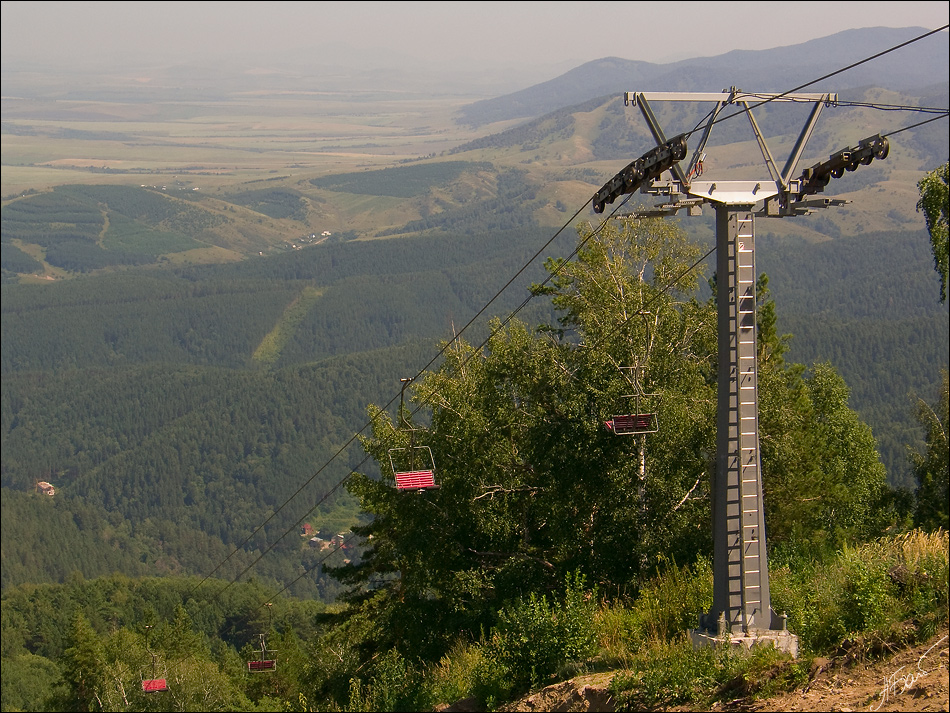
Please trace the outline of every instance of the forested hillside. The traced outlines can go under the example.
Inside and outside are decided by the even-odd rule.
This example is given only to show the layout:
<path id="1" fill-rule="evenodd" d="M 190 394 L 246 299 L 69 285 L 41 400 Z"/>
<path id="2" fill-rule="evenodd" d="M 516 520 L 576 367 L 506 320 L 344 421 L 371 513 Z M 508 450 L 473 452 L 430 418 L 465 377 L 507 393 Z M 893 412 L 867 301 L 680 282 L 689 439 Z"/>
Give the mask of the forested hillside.
<path id="1" fill-rule="evenodd" d="M 3 285 L 3 487 L 17 492 L 5 499 L 3 584 L 62 579 L 75 568 L 91 577 L 130 563 L 132 572 L 203 572 L 239 544 L 306 482 L 296 501 L 245 545 L 250 554 L 272 545 L 299 519 L 334 534 L 356 523 L 355 503 L 339 488 L 322 501 L 363 457 L 355 444 L 308 482 L 366 424 L 365 405 L 383 395 L 398 393 L 399 378 L 415 373 L 438 353 L 438 340 L 465 324 L 500 288 L 497 274 L 513 274 L 530 254 L 532 234 L 500 234 L 480 240 L 463 236 L 321 246 L 233 265 L 106 275 L 42 285 Z M 287 582 L 292 562 L 308 562 L 308 552 L 296 533 L 283 539 L 261 572 Z M 523 299 L 532 271 L 498 301 L 497 310 L 510 309 Z M 52 481 L 59 490 L 51 502 L 36 502 L 35 482 Z M 66 517 L 64 525 L 49 529 L 45 514 Z M 234 574 L 250 559 L 243 555 L 230 564 Z M 99 535 L 103 528 L 117 534 L 107 544 Z"/>
<path id="2" fill-rule="evenodd" d="M 3 487 L 31 493 L 37 480 L 53 481 L 60 490 L 56 505 L 65 514 L 86 509 L 86 524 L 55 528 L 61 541 L 84 542 L 106 522 L 121 529 L 110 552 L 93 539 L 83 556 L 64 557 L 68 548 L 32 546 L 53 537 L 27 499 L 4 501 L 22 527 L 3 541 L 12 563 L 4 567 L 3 584 L 62 578 L 78 563 L 87 576 L 108 572 L 131 552 L 166 571 L 199 572 L 219 554 L 240 543 L 263 521 L 260 506 L 276 508 L 365 424 L 365 404 L 395 393 L 399 377 L 415 374 L 438 350 L 437 343 L 467 322 L 551 234 L 538 228 L 478 234 L 476 214 L 469 231 L 377 241 L 329 243 L 231 264 L 127 271 L 37 285 L 3 285 Z M 851 403 L 873 428 L 893 486 L 915 487 L 906 448 L 920 447 L 923 434 L 915 418 L 916 398 L 935 399 L 948 348 L 946 308 L 936 303 L 936 281 L 925 233 L 875 233 L 818 243 L 763 236 L 759 269 L 769 275 L 781 331 L 793 334 L 790 355 L 805 364 L 829 361 L 842 372 L 851 390 Z M 354 503 L 336 493 L 311 517 L 304 506 L 290 507 L 246 545 L 251 550 L 275 546 L 281 559 L 266 558 L 264 566 L 280 581 L 285 562 L 305 560 L 296 537 L 273 541 L 301 517 L 335 531 L 355 522 Z M 311 501 L 320 499 L 362 459 L 353 446 L 306 488 Z M 491 314 L 504 314 L 525 299 L 527 284 L 541 275 L 536 264 L 492 306 Z M 568 230 L 546 253 L 553 257 L 568 255 L 575 239 Z M 541 323 L 550 321 L 549 308 L 532 299 L 525 314 Z M 508 207 L 513 215 L 522 215 L 515 200 Z"/>
<path id="3" fill-rule="evenodd" d="M 757 252 L 759 269 L 769 275 L 769 285 L 778 307 L 780 332 L 791 334 L 789 357 L 804 364 L 827 362 L 835 365 L 851 389 L 851 402 L 874 431 L 892 485 L 913 490 L 915 485 L 907 448 L 923 437 L 915 416 L 919 399 L 931 402 L 937 398 L 942 370 L 946 370 L 950 351 L 947 305 L 939 302 L 939 279 L 933 268 L 933 257 L 926 233 L 871 233 L 810 245 L 800 241 L 764 237 Z"/>
<path id="4" fill-rule="evenodd" d="M 593 98 L 628 91 L 717 91 L 729 86 L 758 91 L 787 91 L 786 78 L 791 66 L 803 76 L 819 77 L 826 73 L 820 68 L 832 65 L 846 65 L 863 57 L 868 46 L 892 46 L 924 33 L 926 28 L 890 28 L 878 27 L 844 32 L 797 45 L 761 51 L 734 51 L 715 57 L 694 58 L 667 64 L 661 64 L 610 57 L 586 63 L 554 79 L 505 96 L 475 102 L 461 112 L 460 120 L 471 124 L 484 124 L 516 118 L 534 118 L 565 106 L 580 104 Z M 938 36 L 877 62 L 815 87 L 811 91 L 832 91 L 870 85 L 897 90 L 912 89 L 947 80 L 948 51 L 945 40 Z"/>
<path id="5" fill-rule="evenodd" d="M 3 486 L 27 494 L 38 480 L 54 481 L 60 492 L 46 508 L 62 512 L 88 512 L 66 528 L 44 529 L 32 499 L 5 498 L 4 505 L 20 524 L 5 540 L 4 585 L 50 578 L 60 581 L 75 565 L 88 576 L 107 572 L 134 549 L 168 571 L 200 572 L 228 547 L 237 545 L 263 520 L 261 507 L 276 508 L 366 423 L 365 404 L 396 393 L 399 377 L 413 374 L 438 352 L 437 341 L 462 326 L 503 284 L 497 275 L 513 274 L 545 235 L 539 231 L 481 238 L 441 236 L 328 245 L 231 265 L 116 274 L 41 285 L 3 286 Z M 790 355 L 806 364 L 828 361 L 840 369 L 852 390 L 852 403 L 874 429 L 893 485 L 914 486 L 905 448 L 921 444 L 914 397 L 934 400 L 948 349 L 946 309 L 934 300 L 936 285 L 925 234 L 876 234 L 818 244 L 764 238 L 760 268 L 769 275 L 781 332 L 793 333 Z M 363 457 L 354 447 L 307 486 L 302 503 L 320 499 Z M 354 522 L 354 503 L 336 493 L 306 520 L 335 530 Z M 83 556 L 66 557 L 53 540 L 79 542 L 101 526 L 108 522 L 120 539 L 108 550 L 95 543 Z M 256 536 L 248 548 L 265 548 L 308 511 L 296 503 Z M 518 305 L 540 273 L 530 271 L 493 306 L 497 315 Z M 284 538 L 277 551 L 301 562 L 299 538 Z M 539 299 L 523 314 L 542 323 L 552 319 Z M 568 254 L 566 239 L 552 251 L 552 255 Z M 193 537 L 208 544 L 192 548 Z"/>
<path id="6" fill-rule="evenodd" d="M 876 637 L 894 647 L 930 637 L 947 620 L 946 510 L 916 507 L 888 486 L 871 431 L 849 406 L 849 387 L 830 364 L 807 369 L 788 360 L 776 309 L 764 278 L 758 283 L 761 450 L 772 561 L 772 603 L 801 638 L 803 658 L 769 652 L 766 665 L 781 672 L 781 683 L 766 684 L 757 657 L 722 657 L 693 649 L 683 634 L 711 604 L 709 475 L 715 450 L 715 304 L 704 289 L 703 268 L 684 269 L 704 253 L 679 225 L 656 219 L 613 224 L 582 234 L 577 255 L 545 263 L 547 276 L 531 293 L 557 313 L 529 314 L 495 325 L 484 349 L 469 344 L 470 334 L 408 387 L 410 409 L 398 417 L 418 427 L 415 437 L 396 425 L 392 404 L 374 402 L 360 442 L 372 459 L 358 462 L 345 490 L 359 505 L 358 524 L 326 555 L 299 541 L 296 527 L 285 530 L 292 540 L 267 556 L 251 582 L 233 578 L 254 567 L 265 543 L 279 544 L 279 519 L 224 569 L 224 582 L 207 573 L 230 547 L 225 521 L 277 505 L 262 481 L 280 485 L 268 462 L 292 470 L 295 441 L 312 425 L 300 420 L 321 366 L 160 369 L 154 366 L 113 369 L 104 389 L 118 403 L 158 411 L 156 422 L 184 414 L 141 462 L 152 474 L 179 474 L 194 454 L 222 447 L 192 470 L 205 483 L 134 480 L 131 457 L 88 463 L 54 496 L 9 490 L 4 498 L 4 574 L 13 560 L 25 576 L 64 576 L 64 585 L 21 584 L 4 588 L 4 701 L 5 708 L 53 710 L 174 707 L 429 709 L 437 703 L 470 697 L 493 710 L 513 696 L 588 667 L 619 666 L 649 672 L 649 679 L 617 675 L 612 691 L 624 701 L 694 702 L 698 707 L 730 695 L 729 681 L 738 677 L 766 691 L 801 686 L 813 656 L 830 655 L 846 637 Z M 432 448 L 439 489 L 401 494 L 385 468 L 393 449 Z M 111 409 L 93 398 L 96 413 L 74 413 L 44 397 L 43 387 L 17 399 L 6 426 L 40 432 L 40 413 L 87 421 L 90 433 Z M 71 565 L 183 574 L 204 567 L 206 577 L 132 578 L 114 574 L 86 582 L 78 571 L 50 570 L 41 548 L 58 548 Z M 654 411 L 658 428 L 637 437 L 619 437 L 603 427 L 611 415 L 630 408 L 631 389 Z M 382 353 L 360 352 L 342 364 L 345 391 L 373 390 L 371 360 Z M 920 468 L 947 469 L 940 430 L 930 430 Z M 225 546 L 195 533 L 188 520 L 206 515 Z M 284 596 L 288 589 L 308 596 L 340 594 L 341 606 Z M 75 394 L 94 389 L 98 373 L 79 369 Z M 214 368 L 226 378 L 206 383 L 181 378 Z M 8 549 L 11 531 L 31 538 L 32 548 Z M 143 695 L 143 681 L 160 680 L 167 691 Z M 946 377 L 935 410 L 946 423 Z M 269 392 L 287 410 L 262 413 Z M 136 392 L 134 379 L 152 372 L 155 380 Z M 114 499 L 101 508 L 84 506 L 110 492 Z M 68 433 L 65 455 L 84 435 Z M 13 374 L 43 384 L 39 372 Z M 352 244 L 326 247 L 345 257 Z"/>

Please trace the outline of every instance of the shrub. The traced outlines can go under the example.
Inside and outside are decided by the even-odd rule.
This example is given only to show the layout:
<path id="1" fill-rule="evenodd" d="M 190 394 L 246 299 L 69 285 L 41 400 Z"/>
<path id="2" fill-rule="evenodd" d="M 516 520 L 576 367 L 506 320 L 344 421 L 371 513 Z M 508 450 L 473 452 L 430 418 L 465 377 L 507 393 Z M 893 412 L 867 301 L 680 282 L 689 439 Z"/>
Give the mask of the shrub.
<path id="1" fill-rule="evenodd" d="M 700 648 L 696 650 L 684 635 L 672 643 L 656 642 L 642 650 L 633 662 L 630 671 L 615 676 L 610 687 L 612 693 L 617 698 L 619 710 L 632 710 L 689 703 L 698 703 L 709 699 L 713 691 L 724 681 L 733 678 L 737 672 L 735 665 L 735 657 L 726 649 Z"/>
<path id="2" fill-rule="evenodd" d="M 610 687 L 618 702 L 617 710 L 654 709 L 686 704 L 692 707 L 709 708 L 714 701 L 735 698 L 739 696 L 765 697 L 807 683 L 810 660 L 792 661 L 790 656 L 771 647 L 757 647 L 750 651 L 727 648 L 695 648 L 685 635 L 680 635 L 672 642 L 654 642 L 638 654 L 627 671 L 614 677 Z"/>
<path id="3" fill-rule="evenodd" d="M 514 690 L 509 670 L 489 645 L 482 643 L 469 643 L 460 641 L 434 666 L 428 668 L 425 674 L 425 685 L 426 691 L 423 695 L 431 705 L 442 702 L 451 703 L 474 696 L 487 710 L 493 710 L 510 698 Z"/>
<path id="4" fill-rule="evenodd" d="M 374 667 L 371 679 L 368 684 L 363 684 L 360 679 L 355 677 L 351 679 L 349 699 L 346 711 L 394 711 L 423 710 L 427 707 L 421 680 L 421 673 L 410 665 L 405 660 L 394 648 L 383 654 Z"/>
<path id="5" fill-rule="evenodd" d="M 504 700 L 508 692 L 507 671 L 496 662 L 491 660 L 484 646 L 459 641 L 435 666 L 430 667 L 426 673 L 426 682 L 432 701 L 450 703 L 474 696 L 489 708 L 494 708 L 500 701 Z"/>
<path id="6" fill-rule="evenodd" d="M 597 614 L 597 630 L 603 657 L 626 666 L 634 655 L 644 646 L 656 642 L 670 642 L 679 634 L 696 626 L 699 613 L 707 611 L 712 605 L 712 565 L 706 560 L 699 560 L 690 567 L 679 568 L 672 562 L 665 569 L 641 588 L 638 598 L 631 603 L 618 603 L 603 606 Z"/>
<path id="7" fill-rule="evenodd" d="M 597 607 L 595 593 L 584 592 L 584 579 L 581 574 L 566 577 L 566 589 L 563 603 L 549 603 L 546 596 L 532 593 L 527 600 L 523 599 L 499 612 L 499 618 L 489 645 L 489 655 L 503 665 L 509 672 L 514 688 L 519 690 L 538 685 L 557 672 L 559 667 L 571 661 L 584 661 L 596 653 L 596 634 L 594 623 Z"/>
<path id="8" fill-rule="evenodd" d="M 887 563 L 881 560 L 868 557 L 869 552 L 855 551 L 846 549 L 842 557 L 844 572 L 841 606 L 841 616 L 844 629 L 849 632 L 861 632 L 884 628 L 889 614 L 898 611 L 895 594 L 887 576 Z"/>
<path id="9" fill-rule="evenodd" d="M 868 635 L 887 636 L 889 629 L 908 619 L 916 620 L 920 638 L 932 634 L 938 623 L 946 620 L 948 601 L 948 538 L 946 532 L 927 533 L 917 530 L 902 535 L 889 537 L 854 548 L 846 548 L 829 562 L 803 565 L 794 572 L 785 567 L 773 571 L 771 579 L 773 609 L 789 612 L 789 629 L 799 636 L 802 649 L 814 653 L 828 653 L 837 649 L 845 639 Z"/>

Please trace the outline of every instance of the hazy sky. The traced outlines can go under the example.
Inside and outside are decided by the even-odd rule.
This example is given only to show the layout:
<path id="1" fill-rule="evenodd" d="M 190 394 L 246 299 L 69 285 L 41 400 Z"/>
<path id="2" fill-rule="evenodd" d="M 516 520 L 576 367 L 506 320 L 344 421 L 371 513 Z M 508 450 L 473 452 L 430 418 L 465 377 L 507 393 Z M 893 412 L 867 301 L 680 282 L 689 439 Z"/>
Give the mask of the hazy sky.
<path id="1" fill-rule="evenodd" d="M 289 2 L 31 2 L 8 0 L 2 1 L 2 57 L 53 63 L 75 63 L 134 56 L 163 61 L 307 48 L 315 52 L 330 45 L 347 45 L 369 60 L 383 50 L 434 62 L 497 65 L 519 63 L 532 67 L 573 65 L 608 56 L 663 62 L 694 56 L 714 56 L 733 49 L 760 49 L 795 44 L 850 28 L 879 26 L 936 28 L 949 22 L 950 2 L 937 2 Z"/>

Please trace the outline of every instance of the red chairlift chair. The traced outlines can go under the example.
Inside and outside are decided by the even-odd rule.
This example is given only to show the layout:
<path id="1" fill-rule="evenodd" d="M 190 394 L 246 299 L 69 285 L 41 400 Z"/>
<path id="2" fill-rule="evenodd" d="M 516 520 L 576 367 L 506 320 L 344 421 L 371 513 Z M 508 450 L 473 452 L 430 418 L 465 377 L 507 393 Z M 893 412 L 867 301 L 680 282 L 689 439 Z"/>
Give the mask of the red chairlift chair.
<path id="1" fill-rule="evenodd" d="M 410 433 L 410 446 L 405 448 L 393 448 L 388 451 L 397 491 L 419 491 L 439 488 L 435 480 L 435 465 L 431 450 L 428 446 L 415 446 L 415 431 L 408 422 L 405 415 L 404 406 L 404 394 L 406 386 L 412 381 L 408 378 L 403 378 L 400 399 L 400 407 L 399 412 L 405 428 Z"/>
<path id="2" fill-rule="evenodd" d="M 167 692 L 169 689 L 166 678 L 156 678 L 157 659 L 157 655 L 149 650 L 148 642 L 151 625 L 145 626 L 146 634 L 145 646 L 152 659 L 151 674 L 151 678 L 146 679 L 143 672 L 141 687 L 143 692 L 148 693 L 156 693 Z"/>
<path id="3" fill-rule="evenodd" d="M 277 662 L 275 658 L 267 658 L 276 651 L 274 650 L 267 650 L 264 635 L 260 633 L 260 658 L 247 661 L 248 671 L 252 673 L 269 672 L 275 671 L 277 666 Z"/>
<path id="4" fill-rule="evenodd" d="M 646 401 L 654 405 L 658 397 L 656 394 L 645 394 L 642 390 L 636 373 L 640 371 L 640 367 L 621 367 L 621 371 L 628 370 L 632 373 L 627 377 L 633 387 L 634 393 L 623 396 L 634 401 L 634 408 L 632 413 L 615 415 L 605 422 L 606 429 L 616 435 L 633 435 L 654 433 L 658 431 L 658 418 L 655 408 L 648 407 Z"/>

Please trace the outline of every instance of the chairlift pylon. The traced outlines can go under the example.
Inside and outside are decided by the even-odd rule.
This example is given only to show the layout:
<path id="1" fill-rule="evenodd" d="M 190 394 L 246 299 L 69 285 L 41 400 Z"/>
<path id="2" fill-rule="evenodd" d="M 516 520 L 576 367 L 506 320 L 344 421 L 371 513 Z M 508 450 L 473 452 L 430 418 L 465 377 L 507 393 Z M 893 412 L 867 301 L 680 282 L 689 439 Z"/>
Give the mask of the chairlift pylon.
<path id="1" fill-rule="evenodd" d="M 416 446 L 415 441 L 415 430 L 407 420 L 404 408 L 404 397 L 405 389 L 413 379 L 407 378 L 402 378 L 399 413 L 404 427 L 409 433 L 410 441 L 409 447 L 393 448 L 388 451 L 397 491 L 419 491 L 440 488 L 435 479 L 435 465 L 431 450 L 428 446 Z"/>

